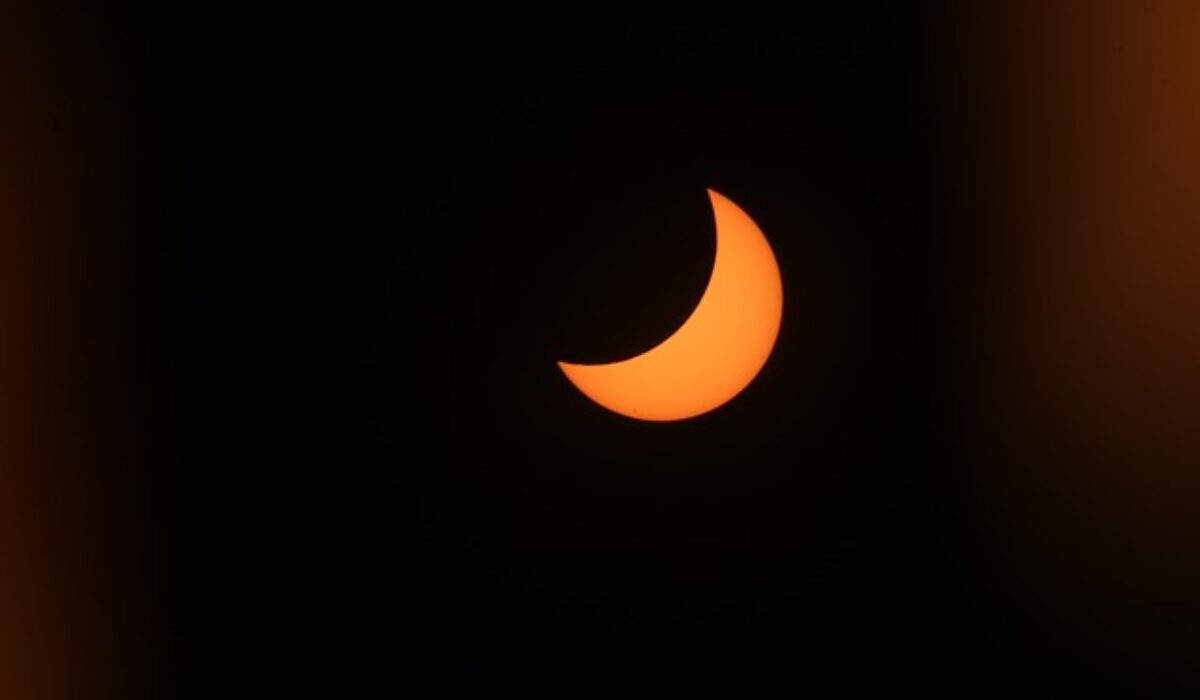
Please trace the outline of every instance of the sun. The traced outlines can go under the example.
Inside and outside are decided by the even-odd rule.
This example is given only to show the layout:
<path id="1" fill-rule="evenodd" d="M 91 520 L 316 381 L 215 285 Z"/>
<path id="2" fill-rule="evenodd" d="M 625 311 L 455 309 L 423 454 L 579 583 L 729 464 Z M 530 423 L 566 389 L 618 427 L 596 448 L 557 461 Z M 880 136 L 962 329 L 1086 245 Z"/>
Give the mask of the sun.
<path id="1" fill-rule="evenodd" d="M 576 387 L 595 402 L 612 411 L 633 418 L 650 421 L 674 421 L 693 417 L 715 409 L 735 397 L 755 378 L 774 349 L 782 319 L 783 290 L 780 271 L 772 249 L 757 224 L 731 200 L 709 188 L 708 193 L 714 214 L 717 242 L 712 274 L 702 297 L 684 324 L 657 346 L 637 356 L 614 363 L 589 365 L 558 362 L 559 367 Z"/>

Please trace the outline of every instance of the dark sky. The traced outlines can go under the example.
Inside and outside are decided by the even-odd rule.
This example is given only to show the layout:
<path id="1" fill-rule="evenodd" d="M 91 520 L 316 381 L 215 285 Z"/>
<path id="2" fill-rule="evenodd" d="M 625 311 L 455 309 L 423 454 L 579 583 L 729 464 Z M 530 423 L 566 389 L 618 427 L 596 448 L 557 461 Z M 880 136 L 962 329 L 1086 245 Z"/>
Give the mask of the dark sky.
<path id="1" fill-rule="evenodd" d="M 1200 401 L 1197 212 L 1200 107 L 1194 41 L 1200 18 L 1187 4 L 1026 3 L 970 13 L 931 3 L 807 9 L 792 19 L 756 12 L 526 16 L 511 10 L 418 17 L 268 8 L 28 10 L 15 22 L 3 87 L 18 107 L 1 127 L 27 166 L 4 170 L 4 317 L 3 411 L 4 509 L 22 516 L 1 542 L 0 612 L 16 622 L 0 633 L 0 695 L 18 697 L 270 695 L 317 687 L 398 695 L 429 683 L 475 690 L 528 682 L 568 693 L 606 683 L 764 681 L 812 694 L 921 688 L 1182 693 L 1195 687 L 1199 586 L 1195 409 Z M 564 380 L 554 361 L 610 362 L 649 349 L 684 320 L 704 289 L 715 249 L 706 186 L 732 197 L 769 237 L 784 277 L 784 318 L 777 346 L 758 378 L 733 401 L 692 421 L 642 424 L 599 409 Z"/>

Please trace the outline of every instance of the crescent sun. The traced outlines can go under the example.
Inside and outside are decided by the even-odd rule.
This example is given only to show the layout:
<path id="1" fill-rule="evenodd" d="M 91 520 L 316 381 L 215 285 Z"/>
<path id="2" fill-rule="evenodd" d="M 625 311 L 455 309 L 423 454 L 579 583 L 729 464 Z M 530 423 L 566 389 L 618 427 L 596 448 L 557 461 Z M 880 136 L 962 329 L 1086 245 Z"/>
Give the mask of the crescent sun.
<path id="1" fill-rule="evenodd" d="M 619 362 L 586 365 L 561 362 L 557 364 L 580 392 L 607 409 L 632 418 L 650 421 L 669 421 L 689 418 L 711 411 L 735 397 L 757 376 L 775 345 L 782 317 L 783 292 L 780 270 L 767 239 L 749 215 L 728 198 L 708 188 L 716 228 L 716 250 L 711 277 L 700 300 L 684 324 L 660 344 L 641 354 Z"/>

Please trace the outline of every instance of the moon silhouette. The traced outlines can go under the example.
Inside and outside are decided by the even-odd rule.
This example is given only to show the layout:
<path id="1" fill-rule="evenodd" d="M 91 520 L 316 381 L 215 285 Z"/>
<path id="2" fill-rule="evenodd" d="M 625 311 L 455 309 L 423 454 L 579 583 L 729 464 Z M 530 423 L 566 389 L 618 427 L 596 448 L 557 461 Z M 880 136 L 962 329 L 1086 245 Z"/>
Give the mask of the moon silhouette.
<path id="1" fill-rule="evenodd" d="M 694 417 L 719 407 L 740 393 L 758 374 L 775 345 L 782 317 L 783 290 L 779 268 L 767 239 L 749 215 L 724 196 L 708 188 L 716 229 L 716 251 L 711 278 L 698 304 L 683 325 L 661 343 L 640 355 L 621 361 L 604 364 L 557 363 L 567 377 L 583 394 L 607 409 L 632 418 L 650 421 L 672 421 Z"/>

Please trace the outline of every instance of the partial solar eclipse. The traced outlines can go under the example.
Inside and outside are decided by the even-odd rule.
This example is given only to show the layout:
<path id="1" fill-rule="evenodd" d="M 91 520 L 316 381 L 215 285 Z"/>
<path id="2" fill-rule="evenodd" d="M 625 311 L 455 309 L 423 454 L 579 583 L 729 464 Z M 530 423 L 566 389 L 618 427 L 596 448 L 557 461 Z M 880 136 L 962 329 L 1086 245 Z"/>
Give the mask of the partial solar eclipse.
<path id="1" fill-rule="evenodd" d="M 628 417 L 650 421 L 672 421 L 694 417 L 723 405 L 743 390 L 760 371 L 775 345 L 782 317 L 782 281 L 776 259 L 765 236 L 751 218 L 731 200 L 709 188 L 716 229 L 716 253 L 711 277 L 700 301 L 683 325 L 657 346 L 635 357 L 613 363 L 588 365 L 559 362 L 558 366 L 578 389 L 601 406 Z"/>

